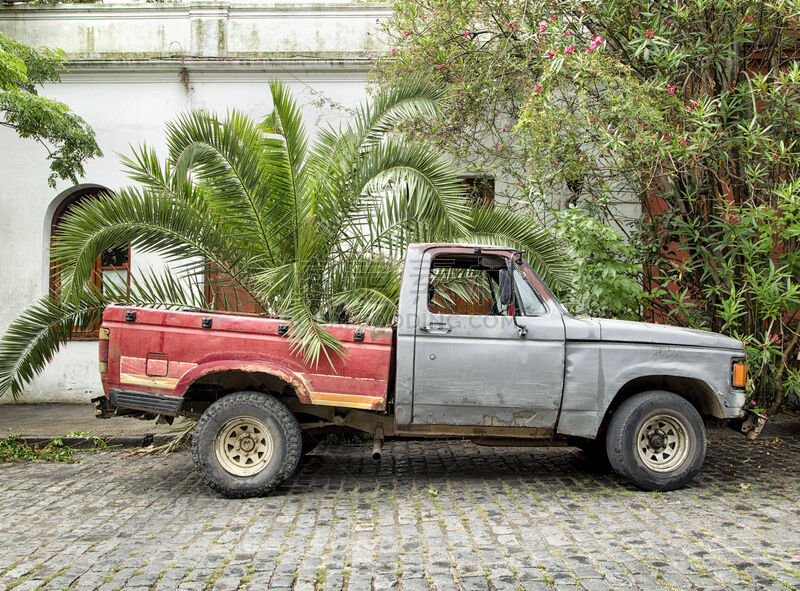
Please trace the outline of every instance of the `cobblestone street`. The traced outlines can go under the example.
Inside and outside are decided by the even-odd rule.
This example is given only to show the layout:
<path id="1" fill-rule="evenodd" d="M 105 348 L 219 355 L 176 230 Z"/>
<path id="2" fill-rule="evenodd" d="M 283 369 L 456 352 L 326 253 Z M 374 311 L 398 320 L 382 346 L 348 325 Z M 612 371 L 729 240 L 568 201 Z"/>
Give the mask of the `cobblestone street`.
<path id="1" fill-rule="evenodd" d="M 382 462 L 372 462 L 368 446 L 321 447 L 302 462 L 296 477 L 269 498 L 230 501 L 216 496 L 202 485 L 186 451 L 163 457 L 133 457 L 122 451 L 81 454 L 79 464 L 0 464 L 0 590 L 61 589 L 346 589 L 463 590 L 512 589 L 797 589 L 800 583 L 800 438 L 770 436 L 753 443 L 735 434 L 714 434 L 703 473 L 685 489 L 668 493 L 644 493 L 595 468 L 576 449 L 493 449 L 462 442 L 404 442 L 387 444 Z"/>

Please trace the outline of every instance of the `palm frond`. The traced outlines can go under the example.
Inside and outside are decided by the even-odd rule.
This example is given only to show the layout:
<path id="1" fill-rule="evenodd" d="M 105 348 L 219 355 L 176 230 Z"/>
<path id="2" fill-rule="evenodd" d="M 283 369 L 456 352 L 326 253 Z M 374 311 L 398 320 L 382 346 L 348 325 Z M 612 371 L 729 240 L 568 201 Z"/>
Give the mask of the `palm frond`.
<path id="1" fill-rule="evenodd" d="M 60 301 L 50 297 L 42 298 L 30 306 L 18 317 L 11 324 L 0 342 L 0 394 L 9 391 L 14 399 L 18 398 L 26 384 L 42 371 L 63 345 L 70 340 L 74 329 L 90 330 L 98 327 L 105 303 L 98 292 L 86 291 L 78 301 Z"/>
<path id="2" fill-rule="evenodd" d="M 95 330 L 99 328 L 104 308 L 113 302 L 124 301 L 130 304 L 169 309 L 208 307 L 202 284 L 193 277 L 179 277 L 167 269 L 159 273 L 148 269 L 140 275 L 132 275 L 130 287 L 106 283 L 101 290 L 90 283 L 75 297 L 63 300 L 48 296 L 40 299 L 23 312 L 11 325 L 0 342 L 0 394 L 8 390 L 14 398 L 18 397 L 25 385 L 49 363 L 63 345 L 70 341 L 75 333 Z"/>
<path id="3" fill-rule="evenodd" d="M 344 314 L 344 318 L 332 311 L 332 318 L 352 323 L 386 326 L 392 324 L 396 316 L 401 284 L 402 263 L 382 257 L 366 257 L 357 255 L 341 262 L 333 268 L 331 273 L 332 293 L 331 302 L 335 310 L 341 310 Z"/>
<path id="4" fill-rule="evenodd" d="M 341 356 L 345 350 L 341 342 L 328 332 L 303 298 L 297 298 L 290 308 L 291 323 L 289 329 L 289 335 L 292 341 L 291 351 L 295 354 L 301 355 L 305 363 L 315 366 L 319 364 L 320 356 L 324 356 L 330 366 L 335 364 L 331 356 Z"/>
<path id="5" fill-rule="evenodd" d="M 408 199 L 408 206 L 418 220 L 441 234 L 454 234 L 466 231 L 469 224 L 469 208 L 465 195 L 465 188 L 450 163 L 422 143 L 406 141 L 395 138 L 388 138 L 361 159 L 355 183 L 364 195 L 379 195 L 389 192 L 397 198 Z"/>
<path id="6" fill-rule="evenodd" d="M 397 85 L 379 90 L 370 102 L 364 103 L 357 111 L 354 129 L 358 136 L 358 143 L 361 150 L 380 142 L 400 125 L 421 118 L 438 118 L 441 114 L 440 102 L 446 94 L 444 88 L 427 78 L 416 76 L 408 79 Z"/>
<path id="7" fill-rule="evenodd" d="M 279 154 L 284 161 L 288 185 L 286 189 L 288 198 L 293 202 L 295 217 L 295 222 L 302 219 L 313 207 L 305 190 L 307 179 L 306 169 L 308 153 L 308 140 L 299 108 L 291 96 L 288 86 L 278 80 L 272 80 L 269 85 L 273 103 L 273 113 L 262 125 L 261 130 L 280 134 L 285 149 Z"/>
<path id="8" fill-rule="evenodd" d="M 174 176 L 169 160 L 162 163 L 157 154 L 154 150 L 144 144 L 138 148 L 131 146 L 132 156 L 118 155 L 130 179 L 149 187 L 169 193 L 176 192 L 173 183 Z"/>
<path id="9" fill-rule="evenodd" d="M 203 193 L 207 205 L 221 217 L 225 218 L 230 230 L 244 241 L 260 246 L 272 257 L 271 236 L 278 232 L 277 216 L 269 214 L 274 205 L 272 197 L 277 193 L 283 193 L 290 184 L 280 166 L 280 143 L 277 139 L 265 137 L 256 124 L 240 113 L 233 111 L 222 121 L 205 112 L 197 111 L 184 114 L 168 126 L 167 139 L 171 160 L 174 164 L 174 184 L 180 185 L 192 175 L 194 181 L 206 189 Z"/>
<path id="10" fill-rule="evenodd" d="M 158 252 L 165 260 L 180 262 L 186 272 L 203 273 L 209 261 L 236 279 L 243 289 L 257 299 L 257 295 L 246 282 L 248 262 L 241 244 L 225 232 L 225 226 L 207 209 L 197 204 L 177 201 L 170 196 L 155 192 L 141 192 L 134 189 L 125 189 L 112 194 L 83 202 L 65 216 L 56 235 L 53 257 L 62 274 L 62 294 L 79 293 L 92 276 L 95 260 L 104 250 L 131 243 L 141 252 Z"/>
<path id="11" fill-rule="evenodd" d="M 552 289 L 569 285 L 570 273 L 570 266 L 564 254 L 562 245 L 554 235 L 535 221 L 534 217 L 513 211 L 503 205 L 477 206 L 472 210 L 470 230 L 466 235 L 453 238 L 460 242 L 483 244 L 493 244 L 509 246 L 520 250 L 531 267 Z"/>

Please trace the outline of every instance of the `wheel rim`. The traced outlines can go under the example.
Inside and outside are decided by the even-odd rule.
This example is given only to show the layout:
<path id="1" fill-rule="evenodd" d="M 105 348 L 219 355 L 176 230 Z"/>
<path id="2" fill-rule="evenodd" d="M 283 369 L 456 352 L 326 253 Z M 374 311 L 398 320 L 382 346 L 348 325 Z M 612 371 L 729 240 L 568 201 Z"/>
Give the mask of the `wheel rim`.
<path id="1" fill-rule="evenodd" d="M 273 441 L 270 433 L 263 422 L 254 417 L 245 416 L 234 418 L 226 422 L 218 432 L 215 442 L 215 455 L 222 467 L 228 472 L 236 476 L 251 476 L 261 471 L 271 461 L 273 454 Z"/>
<path id="2" fill-rule="evenodd" d="M 674 470 L 683 463 L 689 452 L 690 444 L 688 429 L 683 420 L 675 416 L 663 414 L 659 414 L 647 419 L 639 430 L 637 437 L 637 449 L 639 458 L 646 467 L 657 472 L 668 472 Z"/>

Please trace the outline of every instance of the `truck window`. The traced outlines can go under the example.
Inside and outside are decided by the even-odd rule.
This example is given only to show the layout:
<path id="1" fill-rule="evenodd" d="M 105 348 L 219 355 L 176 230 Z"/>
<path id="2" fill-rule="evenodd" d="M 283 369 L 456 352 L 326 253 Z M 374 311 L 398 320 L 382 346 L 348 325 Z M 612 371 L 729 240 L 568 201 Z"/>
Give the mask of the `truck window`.
<path id="1" fill-rule="evenodd" d="M 428 310 L 436 314 L 467 315 L 508 315 L 508 306 L 500 306 L 500 273 L 505 272 L 506 263 L 503 257 L 480 255 L 447 255 L 434 258 L 432 263 L 428 287 Z"/>
<path id="2" fill-rule="evenodd" d="M 522 273 L 515 269 L 514 274 L 514 280 L 518 295 L 521 301 L 522 309 L 519 315 L 530 316 L 538 316 L 546 314 L 546 309 L 534 290 Z"/>

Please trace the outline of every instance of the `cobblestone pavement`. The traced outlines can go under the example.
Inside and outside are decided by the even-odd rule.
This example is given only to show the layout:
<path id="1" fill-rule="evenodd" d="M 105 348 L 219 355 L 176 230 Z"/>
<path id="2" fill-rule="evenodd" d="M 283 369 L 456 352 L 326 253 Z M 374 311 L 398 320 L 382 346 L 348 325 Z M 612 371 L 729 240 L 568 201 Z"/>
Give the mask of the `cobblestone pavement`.
<path id="1" fill-rule="evenodd" d="M 186 451 L 163 457 L 131 457 L 120 451 L 82 454 L 80 464 L 0 464 L 0 590 L 61 589 L 296 589 L 513 590 L 694 589 L 795 589 L 800 587 L 800 437 L 769 438 L 752 443 L 733 433 L 713 435 L 704 471 L 689 487 L 670 493 L 640 492 L 592 466 L 577 449 L 493 449 L 462 442 L 396 442 L 386 449 L 382 463 L 373 462 L 366 446 L 323 447 L 304 460 L 296 476 L 275 494 L 263 499 L 231 500 L 218 497 L 202 486 Z"/>

